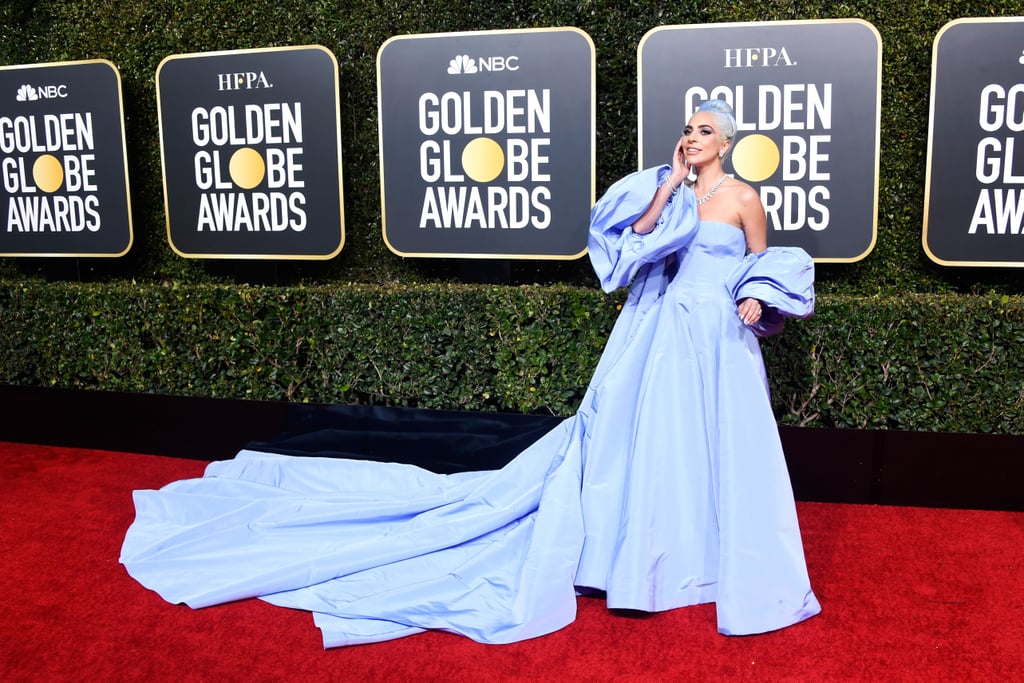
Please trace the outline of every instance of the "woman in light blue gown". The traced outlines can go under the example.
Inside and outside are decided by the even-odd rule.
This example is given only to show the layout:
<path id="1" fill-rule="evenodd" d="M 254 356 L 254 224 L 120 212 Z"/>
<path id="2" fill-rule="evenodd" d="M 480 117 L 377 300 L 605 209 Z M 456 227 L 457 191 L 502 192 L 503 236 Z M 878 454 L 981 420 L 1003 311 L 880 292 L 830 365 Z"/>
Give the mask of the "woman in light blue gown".
<path id="1" fill-rule="evenodd" d="M 820 612 L 807 575 L 794 501 L 773 415 L 757 337 L 779 331 L 783 316 L 807 317 L 813 310 L 813 263 L 801 249 L 766 247 L 765 215 L 755 190 L 725 174 L 721 164 L 736 128 L 730 111 L 711 101 L 693 116 L 673 153 L 672 164 L 635 173 L 613 185 L 592 210 L 589 249 L 604 291 L 630 285 L 630 293 L 579 409 L 499 470 L 440 475 L 406 464 L 290 456 L 244 449 L 231 461 L 210 463 L 203 478 L 172 483 L 158 491 L 135 491 L 136 517 L 123 543 L 121 561 L 134 578 L 169 601 L 200 607 L 251 597 L 312 612 L 326 647 L 386 640 L 430 629 L 448 630 L 488 644 L 513 642 L 549 633 L 574 621 L 578 589 L 604 591 L 609 608 L 656 611 L 715 601 L 719 632 L 728 635 L 761 633 L 797 623 Z M 692 171 L 697 175 L 692 187 L 683 181 Z"/>

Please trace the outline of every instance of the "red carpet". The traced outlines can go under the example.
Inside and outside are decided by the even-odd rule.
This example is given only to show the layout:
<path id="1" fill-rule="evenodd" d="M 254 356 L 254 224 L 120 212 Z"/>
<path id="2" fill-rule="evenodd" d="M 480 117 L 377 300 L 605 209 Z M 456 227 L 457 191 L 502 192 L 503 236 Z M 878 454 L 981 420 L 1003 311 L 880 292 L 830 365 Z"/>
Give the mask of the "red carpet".
<path id="1" fill-rule="evenodd" d="M 202 474 L 203 462 L 152 456 L 0 443 L 0 681 L 166 680 L 497 681 L 505 680 L 996 681 L 1024 679 L 1024 513 L 803 503 L 799 507 L 810 575 L 825 612 L 808 622 L 776 633 L 738 638 L 717 636 L 711 604 L 648 616 L 609 614 L 601 599 L 581 598 L 575 624 L 548 637 L 506 646 L 485 646 L 445 633 L 427 633 L 395 642 L 324 651 L 310 616 L 253 600 L 196 611 L 167 603 L 131 580 L 117 561 L 123 534 L 133 517 L 131 491 Z"/>

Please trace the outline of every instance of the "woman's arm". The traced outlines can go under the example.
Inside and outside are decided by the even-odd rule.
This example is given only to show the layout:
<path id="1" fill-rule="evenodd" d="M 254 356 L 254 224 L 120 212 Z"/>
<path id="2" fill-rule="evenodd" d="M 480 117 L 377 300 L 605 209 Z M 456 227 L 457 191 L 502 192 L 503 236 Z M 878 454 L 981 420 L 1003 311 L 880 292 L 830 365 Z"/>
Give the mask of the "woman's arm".
<path id="1" fill-rule="evenodd" d="M 755 254 L 765 251 L 767 247 L 767 223 L 764 209 L 757 192 L 751 187 L 745 185 L 738 197 L 740 225 L 744 232 L 748 251 Z M 763 311 L 761 302 L 753 298 L 745 298 L 738 303 L 737 312 L 741 320 L 747 325 L 753 325 L 759 321 Z"/>
<path id="2" fill-rule="evenodd" d="M 739 225 L 744 231 L 748 252 L 753 253 L 761 253 L 767 248 L 767 228 L 766 214 L 757 191 L 745 183 L 737 198 L 738 206 Z"/>
<path id="3" fill-rule="evenodd" d="M 633 232 L 637 234 L 646 234 L 651 232 L 657 223 L 657 221 L 669 200 L 676 192 L 689 174 L 689 167 L 685 161 L 682 149 L 683 138 L 679 139 L 673 153 L 672 169 L 666 181 L 658 187 L 649 206 L 645 211 L 632 225 Z"/>

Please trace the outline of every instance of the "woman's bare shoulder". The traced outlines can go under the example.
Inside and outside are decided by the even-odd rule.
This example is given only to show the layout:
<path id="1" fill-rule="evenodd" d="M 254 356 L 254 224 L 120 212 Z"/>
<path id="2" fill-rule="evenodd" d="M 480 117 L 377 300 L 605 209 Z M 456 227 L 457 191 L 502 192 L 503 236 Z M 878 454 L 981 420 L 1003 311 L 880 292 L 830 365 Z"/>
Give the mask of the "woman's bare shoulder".
<path id="1" fill-rule="evenodd" d="M 760 202 L 760 197 L 758 191 L 750 185 L 734 176 L 729 184 L 729 188 L 733 194 L 735 199 L 743 203 L 752 202 L 750 201 Z"/>

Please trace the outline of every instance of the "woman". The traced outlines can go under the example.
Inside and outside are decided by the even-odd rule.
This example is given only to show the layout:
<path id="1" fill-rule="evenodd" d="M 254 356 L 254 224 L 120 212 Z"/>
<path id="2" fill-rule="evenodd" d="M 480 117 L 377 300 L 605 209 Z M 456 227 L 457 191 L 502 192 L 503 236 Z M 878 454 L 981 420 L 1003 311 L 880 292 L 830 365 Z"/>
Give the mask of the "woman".
<path id="1" fill-rule="evenodd" d="M 756 191 L 724 173 L 722 163 L 737 128 L 729 106 L 718 99 L 700 105 L 673 150 L 671 165 L 645 170 L 618 181 L 595 206 L 591 219 L 590 256 L 606 292 L 631 283 L 630 295 L 601 360 L 583 407 L 602 395 L 620 397 L 618 407 L 601 403 L 628 425 L 628 436 L 601 465 L 588 455 L 583 488 L 584 510 L 590 492 L 625 482 L 616 492 L 625 513 L 596 527 L 590 512 L 588 530 L 598 527 L 603 538 L 584 545 L 607 545 L 616 523 L 627 530 L 605 554 L 612 569 L 606 582 L 609 606 L 653 611 L 715 600 L 720 632 L 728 634 L 760 633 L 803 620 L 821 611 L 807 578 L 792 494 L 770 401 L 764 367 L 756 337 L 780 331 L 783 315 L 807 317 L 813 310 L 813 262 L 801 249 L 766 248 L 766 217 Z M 576 585 L 599 583 L 583 563 Z M 631 454 L 628 467 L 615 469 L 615 450 Z M 595 433 L 607 423 L 597 419 L 590 443 L 605 442 Z M 691 171 L 697 174 L 691 190 L 685 182 Z M 618 572 L 616 567 L 632 565 L 633 571 Z"/>
<path id="2" fill-rule="evenodd" d="M 391 639 L 432 628 L 461 633 L 480 642 L 503 643 L 534 637 L 563 627 L 574 619 L 577 589 L 603 590 L 609 607 L 655 611 L 715 600 L 720 633 L 755 634 L 796 623 L 820 611 L 807 577 L 796 515 L 755 335 L 778 329 L 780 314 L 808 316 L 813 308 L 813 264 L 799 249 L 765 249 L 765 218 L 753 189 L 723 174 L 721 164 L 736 124 L 712 102 L 693 117 L 668 166 L 645 170 L 617 182 L 593 209 L 590 255 L 606 291 L 632 283 L 630 293 L 579 410 L 499 470 L 440 475 L 407 465 L 243 451 L 232 461 L 211 463 L 204 477 L 134 494 L 137 516 L 124 541 L 121 559 L 131 575 L 169 600 L 197 607 L 248 597 L 313 612 L 327 647 Z M 691 169 L 697 173 L 693 189 L 681 183 Z"/>

